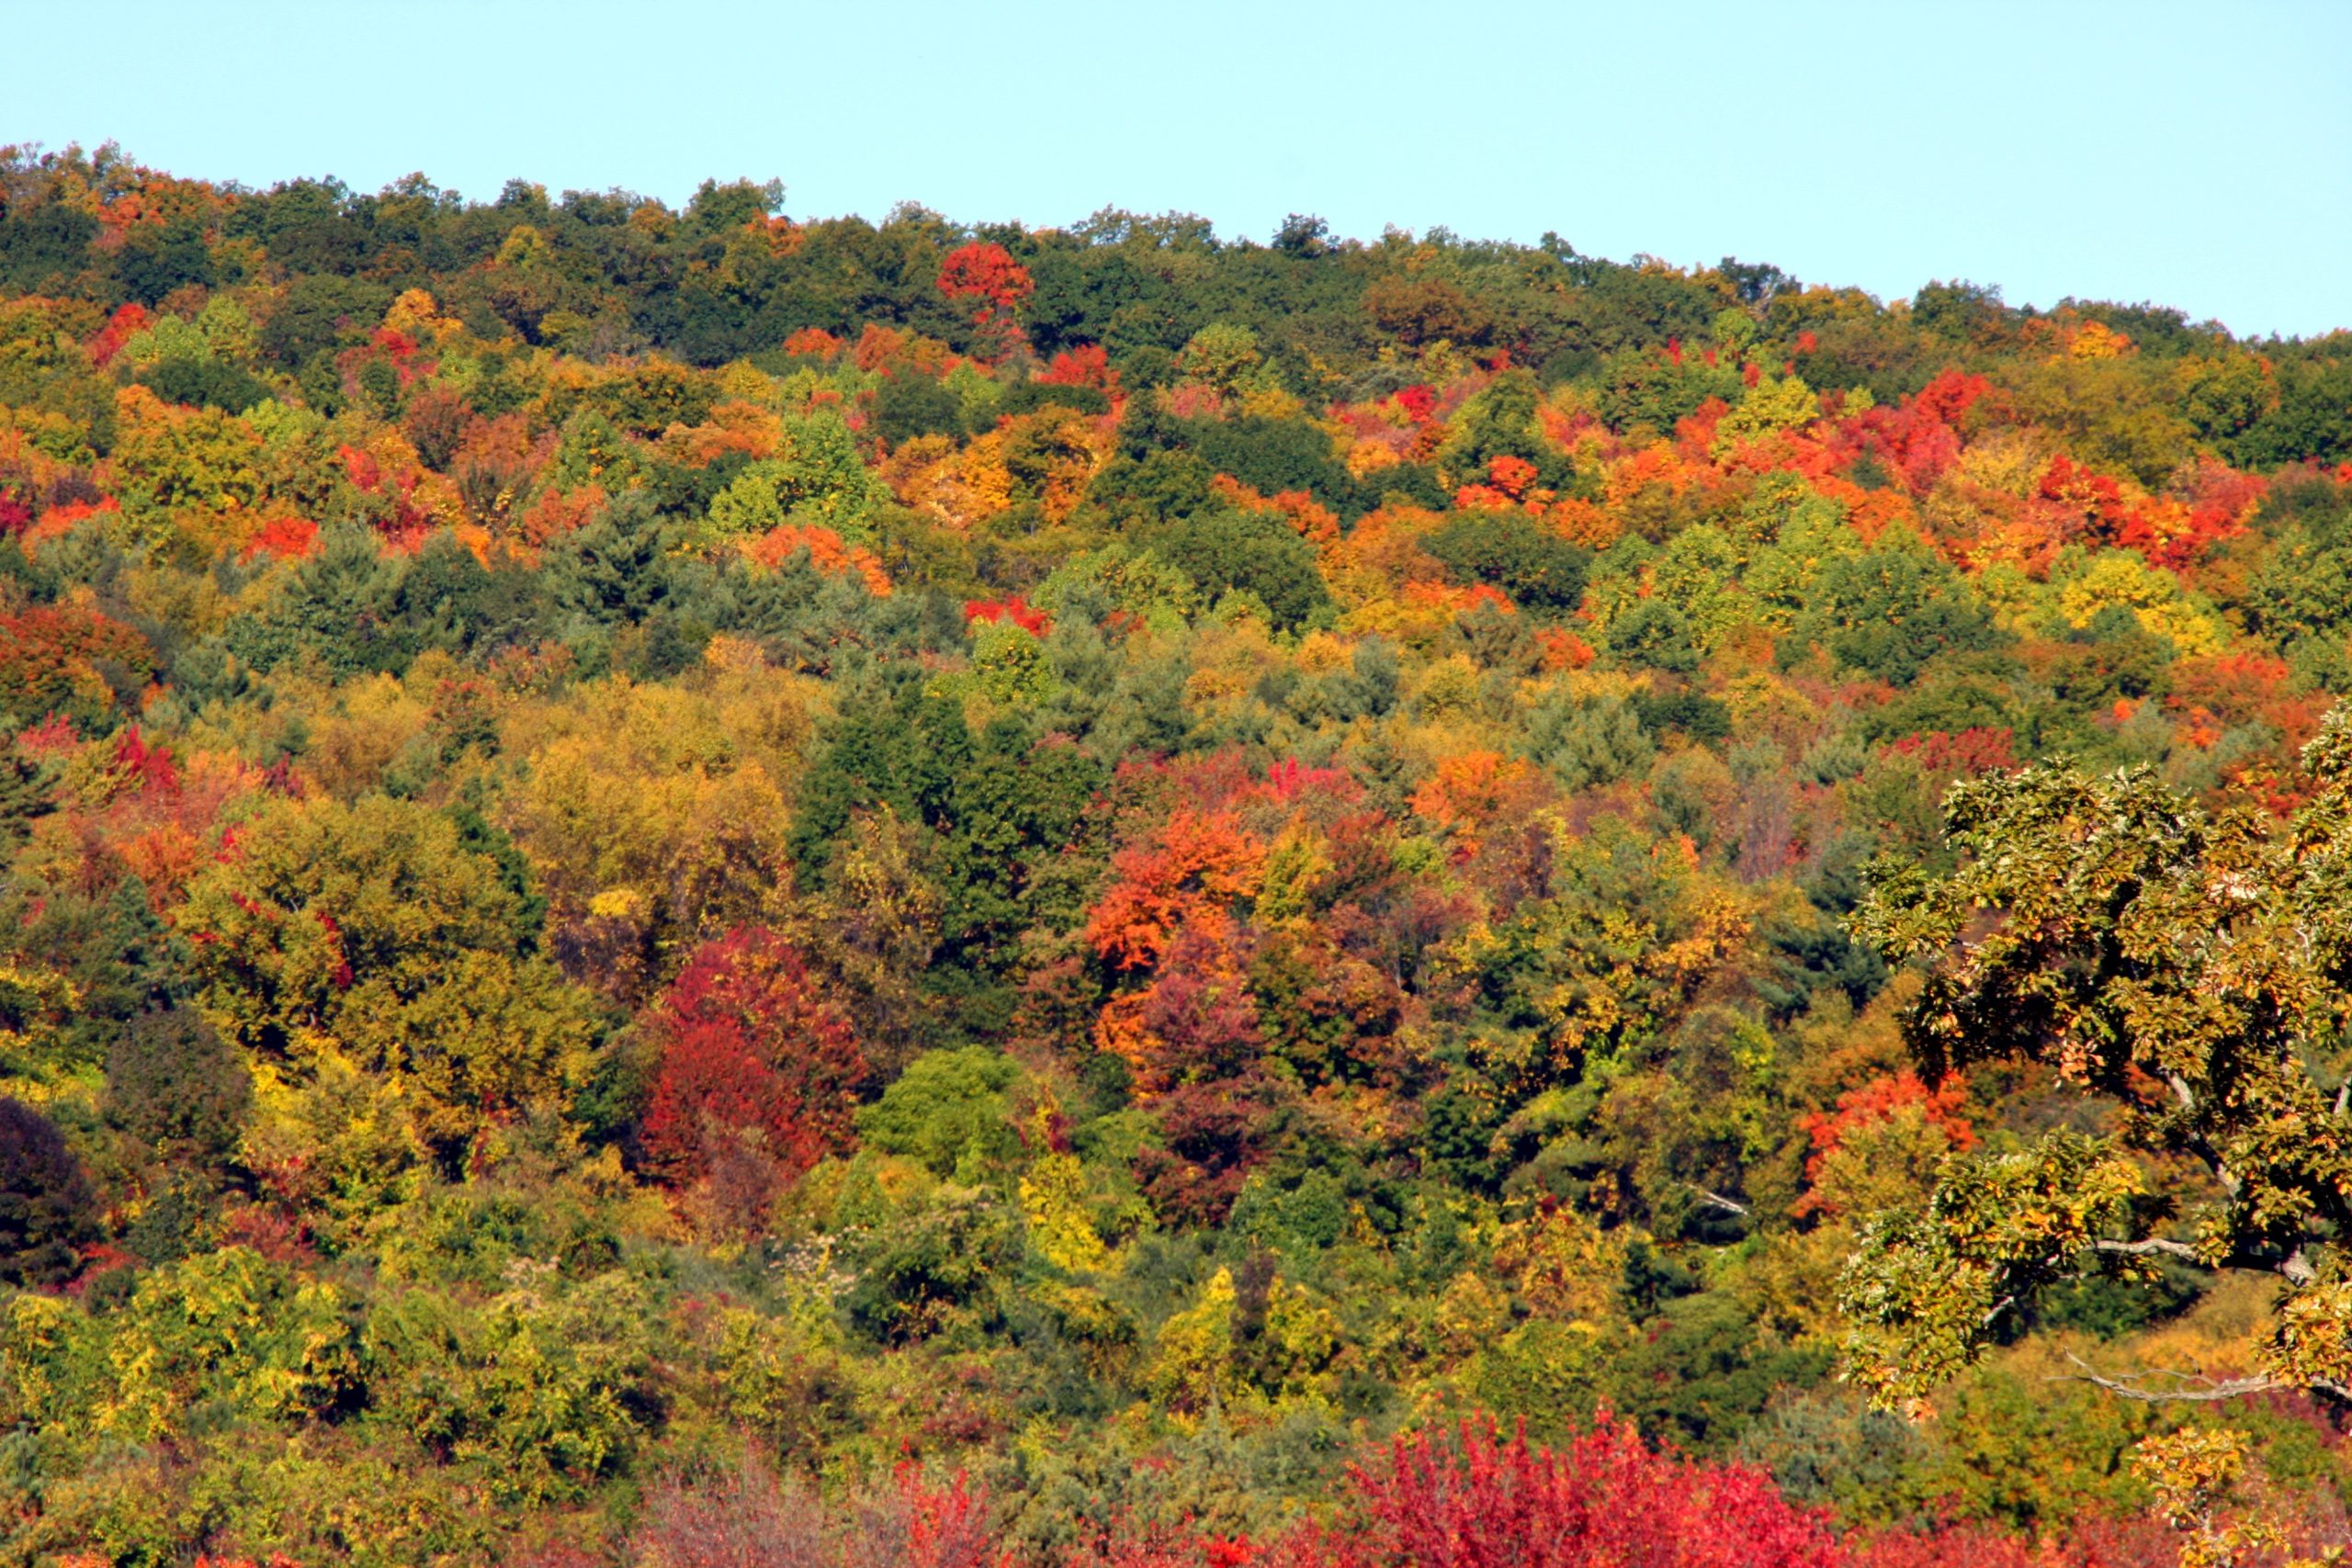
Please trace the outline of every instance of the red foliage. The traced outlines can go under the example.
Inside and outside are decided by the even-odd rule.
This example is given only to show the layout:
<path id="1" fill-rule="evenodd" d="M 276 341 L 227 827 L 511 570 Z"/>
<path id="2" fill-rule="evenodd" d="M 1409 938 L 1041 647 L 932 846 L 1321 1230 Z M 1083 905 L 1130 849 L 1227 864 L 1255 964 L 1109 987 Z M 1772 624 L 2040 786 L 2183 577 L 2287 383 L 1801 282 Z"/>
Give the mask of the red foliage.
<path id="1" fill-rule="evenodd" d="M 1432 419 L 1438 400 L 1436 392 L 1428 385 L 1416 383 L 1399 389 L 1394 396 L 1394 400 L 1412 423 L 1418 425 L 1427 424 Z"/>
<path id="2" fill-rule="evenodd" d="M 134 302 L 123 305 L 115 311 L 102 329 L 85 345 L 94 364 L 100 367 L 107 365 L 130 339 L 152 324 L 153 315 L 143 305 Z"/>
<path id="3" fill-rule="evenodd" d="M 2188 485 L 2188 500 L 2127 495 L 2120 482 L 2060 455 L 2053 457 L 2037 482 L 2034 501 L 2060 537 L 2077 534 L 2098 543 L 2135 550 L 2153 565 L 2178 571 L 2204 555 L 2215 543 L 2242 531 L 2267 488 L 2261 479 L 2208 462 L 2193 474 Z"/>
<path id="4" fill-rule="evenodd" d="M 1289 758 L 1271 765 L 1264 784 L 1269 799 L 1287 803 L 1308 792 L 1328 791 L 1340 792 L 1351 800 L 1361 797 L 1362 790 L 1344 770 L 1329 767 L 1307 767 L 1294 758 Z"/>
<path id="5" fill-rule="evenodd" d="M 1050 384 L 1092 387 L 1114 394 L 1119 389 L 1119 373 L 1109 365 L 1106 350 L 1096 343 L 1057 353 L 1038 380 Z"/>
<path id="6" fill-rule="evenodd" d="M 2026 1538 L 1996 1531 L 1962 1528 L 1948 1528 L 1928 1532 L 1893 1530 L 1848 1542 L 1848 1560 L 1857 1568 L 2052 1568 L 2052 1559 Z M 2123 1563 L 2101 1559 L 2101 1568 L 2123 1568 Z M 2169 1567 L 2172 1557 L 2162 1560 Z"/>
<path id="7" fill-rule="evenodd" d="M 757 1128 L 767 1136 L 770 1149 L 785 1161 L 805 1168 L 823 1153 L 797 1116 L 798 1105 L 775 1071 L 754 1052 L 741 1025 L 728 1021 L 683 1025 L 669 1039 L 642 1134 L 650 1164 L 669 1179 L 681 1184 L 705 1174 L 708 1158 L 705 1120 L 733 1129 Z"/>
<path id="8" fill-rule="evenodd" d="M 1910 400 L 1908 407 L 1917 415 L 1950 424 L 1954 423 L 1992 389 L 1986 377 L 1949 369 L 1933 378 Z"/>
<path id="9" fill-rule="evenodd" d="M 1885 749 L 1891 752 L 1916 757 L 1928 773 L 1976 776 L 1986 773 L 2016 771 L 2021 765 L 2011 751 L 2013 734 L 2008 727 L 1971 727 L 1958 732 L 1932 731 L 1909 735 L 1894 740 Z"/>
<path id="10" fill-rule="evenodd" d="M 736 931 L 698 949 L 649 1014 L 645 1026 L 662 1044 L 662 1066 L 642 1132 L 649 1162 L 666 1179 L 682 1186 L 709 1173 L 713 1133 L 759 1132 L 766 1140 L 766 1153 L 782 1169 L 796 1174 L 850 1144 L 854 1093 L 869 1068 L 843 1012 L 820 992 L 798 951 L 764 927 Z"/>
<path id="11" fill-rule="evenodd" d="M 1805 1169 L 1808 1179 L 1817 1177 L 1823 1162 L 1843 1145 L 1844 1140 L 1858 1131 L 1883 1123 L 1906 1106 L 1918 1106 L 1928 1122 L 1941 1130 L 1955 1150 L 1972 1149 L 1977 1142 L 1972 1124 L 1959 1112 L 1965 1098 L 1965 1085 L 1958 1076 L 1949 1077 L 1932 1091 L 1914 1074 L 1906 1072 L 1894 1076 L 1882 1077 L 1841 1096 L 1834 1111 L 1808 1114 L 1801 1123 L 1814 1144 Z"/>
<path id="12" fill-rule="evenodd" d="M 941 293 L 949 299 L 977 300 L 976 321 L 989 318 L 992 312 L 1010 314 L 1034 293 L 1035 285 L 1028 272 L 1002 246 L 990 243 L 972 243 L 953 251 L 944 258 L 936 282 Z"/>
<path id="13" fill-rule="evenodd" d="M 345 445 L 337 447 L 353 488 L 376 502 L 368 508 L 370 523 L 392 547 L 411 550 L 420 546 L 438 524 L 429 509 L 416 500 L 414 491 L 427 471 L 413 461 L 389 474 L 373 452 Z"/>
<path id="14" fill-rule="evenodd" d="M 308 557 L 316 548 L 320 532 L 316 522 L 296 517 L 280 517 L 264 524 L 248 540 L 242 553 L 242 558 L 249 560 L 261 553 L 282 559 L 297 559 Z"/>
<path id="15" fill-rule="evenodd" d="M 1165 1146 L 1144 1148 L 1133 1163 L 1139 1187 L 1155 1213 L 1172 1226 L 1212 1227 L 1224 1224 L 1251 1169 L 1264 1158 L 1264 1133 L 1272 1119 L 1263 1079 L 1180 1084 L 1153 1099 L 1151 1108 Z"/>
<path id="16" fill-rule="evenodd" d="M 967 624 L 1008 621 L 1041 639 L 1049 634 L 1052 622 L 1045 613 L 1027 604 L 1023 595 L 1015 594 L 1007 599 L 966 601 L 964 614 Z"/>
<path id="17" fill-rule="evenodd" d="M 168 750 L 163 746 L 149 747 L 143 739 L 139 728 L 134 725 L 125 731 L 116 743 L 116 763 L 136 782 L 140 789 L 153 789 L 167 793 L 176 792 L 180 783 L 179 773 Z"/>
<path id="18" fill-rule="evenodd" d="M 0 536 L 8 536 L 22 533 L 30 525 L 34 515 L 31 502 L 15 491 L 0 491 Z"/>
<path id="19" fill-rule="evenodd" d="M 1838 419 L 1823 447 L 1832 466 L 1843 468 L 1867 457 L 1874 458 L 1914 495 L 1924 494 L 1958 458 L 1962 445 L 1958 424 L 1962 415 L 1992 389 L 1989 381 L 1983 377 L 1947 370 L 1898 407 L 1879 407 Z"/>
<path id="20" fill-rule="evenodd" d="M 62 714 L 52 714 L 40 724 L 20 731 L 16 739 L 17 747 L 31 756 L 61 755 L 80 746 L 80 738 L 70 721 Z"/>
<path id="21" fill-rule="evenodd" d="M 2054 456 L 2036 484 L 2036 498 L 2057 503 L 2080 515 L 2093 536 L 2112 542 L 2122 532 L 2130 514 L 2119 481 L 2060 455 Z"/>
<path id="22" fill-rule="evenodd" d="M 898 1501 L 904 1525 L 904 1553 L 892 1559 L 906 1568 L 993 1568 L 1000 1559 L 988 1523 L 988 1496 L 985 1489 L 972 1489 L 964 1472 L 958 1471 L 944 1487 L 928 1483 L 915 1467 L 906 1465 L 898 1472 Z"/>
<path id="23" fill-rule="evenodd" d="M 1824 1516 L 1790 1506 L 1763 1472 L 1745 1466 L 1704 1464 L 1647 1447 L 1632 1427 L 1603 1412 L 1593 1427 L 1558 1450 L 1530 1445 L 1522 1434 L 1502 1442 L 1490 1426 L 1465 1424 L 1454 1434 L 1399 1437 L 1383 1462 L 1351 1471 L 1352 1517 L 1301 1545 L 1295 1560 L 1305 1568 L 1837 1568 L 1843 1556 Z"/>

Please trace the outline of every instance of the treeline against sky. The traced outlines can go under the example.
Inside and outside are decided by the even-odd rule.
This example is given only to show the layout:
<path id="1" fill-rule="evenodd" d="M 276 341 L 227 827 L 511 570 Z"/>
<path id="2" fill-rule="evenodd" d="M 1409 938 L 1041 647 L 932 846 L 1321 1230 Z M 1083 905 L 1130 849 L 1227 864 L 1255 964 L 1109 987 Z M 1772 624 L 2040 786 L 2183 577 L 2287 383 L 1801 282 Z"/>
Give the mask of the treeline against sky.
<path id="1" fill-rule="evenodd" d="M 1873 855 L 1950 869 L 1944 792 L 2056 757 L 2281 818 L 2314 795 L 2301 753 L 2352 677 L 2352 337 L 2250 343 L 2152 305 L 2019 310 L 1962 282 L 1891 302 L 1733 261 L 1697 270 L 1398 231 L 1357 243 L 1299 217 L 1261 245 L 1187 218 L 1105 211 L 1071 229 L 787 217 L 779 186 L 707 184 L 682 212 L 625 193 L 217 186 L 105 151 L 0 157 L 0 1562 L 359 1562 L 1436 1564 L 1431 1517 L 1539 1563 L 2165 1563 L 2175 1550 L 2134 1444 L 2180 1429 L 2243 1434 L 2290 1538 L 2341 1531 L 2352 1466 L 2335 1415 L 2299 1393 L 2177 1410 L 2072 1382 L 2078 1358 L 2228 1369 L 2266 1298 L 2182 1272 L 2053 1290 L 1927 1406 L 1885 1413 L 1839 1377 L 1841 1272 L 1875 1213 L 1920 1201 L 1947 1155 L 2009 1147 L 2085 1111 L 2058 1074 L 2031 1066 L 1922 1077 L 1899 1022 L 1921 985 L 1849 931 Z"/>

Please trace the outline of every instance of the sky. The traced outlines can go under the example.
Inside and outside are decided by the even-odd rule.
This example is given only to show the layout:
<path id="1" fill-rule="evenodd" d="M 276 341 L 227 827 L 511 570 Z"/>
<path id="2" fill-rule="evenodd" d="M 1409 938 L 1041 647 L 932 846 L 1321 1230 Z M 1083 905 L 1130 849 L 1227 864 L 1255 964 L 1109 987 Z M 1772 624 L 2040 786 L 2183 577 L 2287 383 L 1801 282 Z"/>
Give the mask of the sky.
<path id="1" fill-rule="evenodd" d="M 792 216 L 881 215 L 910 199 L 960 220 L 1067 224 L 1105 206 L 1204 215 L 1225 234 L 1266 240 L 1292 211 L 1321 215 L 1338 234 L 1374 239 L 1385 227 L 1530 243 L 1553 231 L 1587 254 L 1704 265 L 1728 254 L 1893 299 L 1934 278 L 1998 286 L 2010 302 L 2047 307 L 2067 297 L 2169 305 L 2248 337 L 2352 328 L 2352 0 L 1938 5 L 1429 0 L 1414 5 L 1268 0 L 771 4 L 455 3 L 163 4 L 114 0 L 103 11 L 0 0 L 13 65 L 0 100 L 0 142 L 119 144 L 150 166 L 254 186 L 327 174 L 370 190 L 413 171 L 482 200 L 516 176 L 561 189 L 622 187 L 680 204 L 704 177 L 782 178 Z"/>

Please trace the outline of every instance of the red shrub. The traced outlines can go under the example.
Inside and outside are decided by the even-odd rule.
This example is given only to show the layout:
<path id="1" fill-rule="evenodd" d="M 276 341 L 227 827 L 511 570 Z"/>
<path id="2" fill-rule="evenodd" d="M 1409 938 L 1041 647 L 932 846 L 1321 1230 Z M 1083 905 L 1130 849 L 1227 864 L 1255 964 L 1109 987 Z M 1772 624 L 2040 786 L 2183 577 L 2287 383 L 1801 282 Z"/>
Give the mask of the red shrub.
<path id="1" fill-rule="evenodd" d="M 1593 1428 L 1557 1451 L 1528 1444 L 1523 1434 L 1503 1442 L 1490 1427 L 1465 1423 L 1455 1434 L 1400 1437 L 1383 1461 L 1352 1471 L 1353 1517 L 1304 1547 L 1297 1561 L 1317 1568 L 1838 1568 L 1842 1553 L 1823 1516 L 1790 1506 L 1762 1471 L 1736 1465 L 1707 1465 L 1646 1447 L 1634 1428 L 1603 1414 Z"/>

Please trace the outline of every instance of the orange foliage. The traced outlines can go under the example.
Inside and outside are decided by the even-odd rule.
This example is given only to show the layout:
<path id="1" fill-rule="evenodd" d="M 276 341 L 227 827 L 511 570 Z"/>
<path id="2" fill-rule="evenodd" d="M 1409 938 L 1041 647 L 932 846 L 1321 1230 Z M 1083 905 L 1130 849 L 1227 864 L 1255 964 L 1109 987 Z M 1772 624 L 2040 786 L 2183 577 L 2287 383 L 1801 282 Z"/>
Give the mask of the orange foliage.
<path id="1" fill-rule="evenodd" d="M 781 348 L 786 355 L 795 356 L 829 357 L 840 352 L 843 345 L 841 339 L 830 332 L 820 328 L 806 327 L 796 330 L 785 339 Z"/>
<path id="2" fill-rule="evenodd" d="M 1577 636 L 1562 628 L 1548 626 L 1535 628 L 1534 637 L 1544 650 L 1544 668 L 1548 671 L 1585 669 L 1596 659 L 1596 650 Z"/>
<path id="3" fill-rule="evenodd" d="M 1264 869 L 1265 847 L 1240 829 L 1231 812 L 1200 813 L 1182 807 L 1143 843 L 1117 852 L 1111 861 L 1115 882 L 1090 913 L 1085 939 L 1114 968 L 1133 972 L 1155 964 L 1177 931 L 1232 900 L 1254 896 Z"/>
<path id="4" fill-rule="evenodd" d="M 1409 803 L 1415 814 L 1449 830 L 1454 841 L 1456 859 L 1466 860 L 1476 854 L 1482 833 L 1508 812 L 1524 808 L 1538 792 L 1539 778 L 1534 767 L 1524 760 L 1506 759 L 1497 751 L 1479 750 L 1442 759 L 1430 777 L 1413 793 Z"/>
<path id="5" fill-rule="evenodd" d="M 1309 492 L 1302 491 L 1282 491 L 1269 497 L 1227 475 L 1218 474 L 1212 480 L 1212 491 L 1221 499 L 1242 510 L 1278 513 L 1291 528 L 1314 544 L 1326 545 L 1337 540 L 1342 531 L 1337 515 L 1316 502 Z"/>
<path id="6" fill-rule="evenodd" d="M 666 457 L 697 467 L 707 467 L 728 456 L 740 453 L 755 460 L 774 457 L 782 444 L 782 420 L 776 410 L 758 403 L 732 399 L 717 403 L 702 424 L 691 427 L 673 427 L 663 434 L 659 445 Z"/>
<path id="7" fill-rule="evenodd" d="M 320 529 L 315 521 L 288 516 L 272 519 L 263 524 L 250 536 L 241 553 L 242 558 L 249 560 L 257 555 L 266 554 L 280 559 L 304 558 L 316 549 Z"/>
<path id="8" fill-rule="evenodd" d="M 864 547 L 846 544 L 837 532 L 819 525 L 797 525 L 787 523 L 741 542 L 739 547 L 747 559 L 772 570 L 782 567 L 806 549 L 811 566 L 823 574 L 833 576 L 855 575 L 869 592 L 876 597 L 888 597 L 893 586 L 878 558 Z"/>
<path id="9" fill-rule="evenodd" d="M 748 220 L 747 231 L 763 243 L 770 257 L 782 258 L 795 254 L 805 243 L 806 234 L 801 226 L 781 215 L 760 215 Z"/>
<path id="10" fill-rule="evenodd" d="M 591 484 L 571 491 L 551 489 L 542 493 L 514 521 L 514 533 L 516 537 L 530 547 L 541 547 L 585 525 L 609 500 L 601 486 Z"/>
<path id="11" fill-rule="evenodd" d="M 1930 1090 L 1916 1075 L 1906 1070 L 1899 1075 L 1881 1077 L 1841 1096 L 1834 1111 L 1808 1114 L 1801 1123 L 1814 1145 L 1805 1168 L 1809 1179 L 1817 1177 L 1823 1163 L 1856 1132 L 1883 1123 L 1906 1107 L 1917 1106 L 1928 1123 L 1941 1131 L 1955 1151 L 1974 1148 L 1977 1139 L 1972 1124 L 1960 1113 L 1966 1093 L 1964 1082 L 1955 1075 Z"/>

